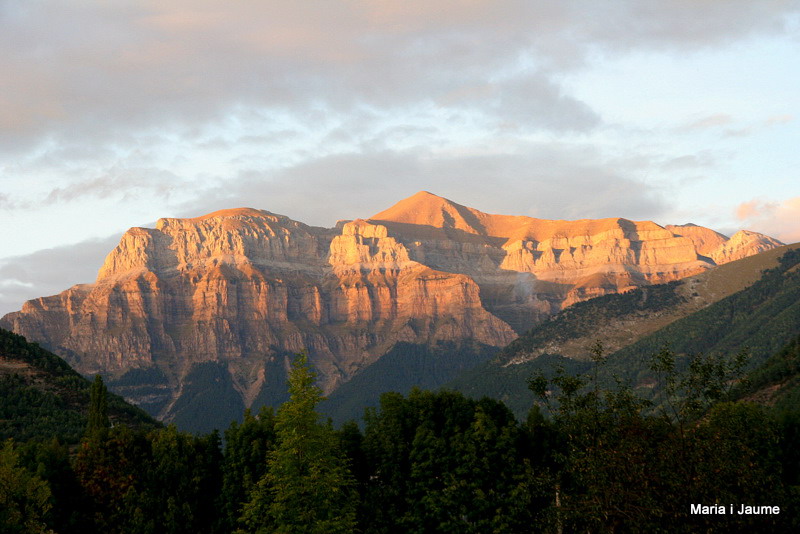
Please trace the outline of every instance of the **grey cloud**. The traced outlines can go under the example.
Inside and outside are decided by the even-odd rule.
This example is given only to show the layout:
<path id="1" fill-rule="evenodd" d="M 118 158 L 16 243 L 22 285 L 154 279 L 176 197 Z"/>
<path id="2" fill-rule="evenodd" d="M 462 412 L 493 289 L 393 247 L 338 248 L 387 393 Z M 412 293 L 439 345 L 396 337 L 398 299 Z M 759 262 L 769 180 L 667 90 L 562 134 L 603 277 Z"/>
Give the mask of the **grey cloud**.
<path id="1" fill-rule="evenodd" d="M 715 158 L 708 151 L 704 151 L 697 154 L 688 154 L 667 159 L 660 164 L 660 168 L 665 171 L 677 171 L 694 170 L 711 167 L 715 164 Z"/>
<path id="2" fill-rule="evenodd" d="M 415 192 L 409 184 L 420 183 L 420 166 L 416 155 L 382 151 L 367 154 L 337 154 L 309 160 L 299 165 L 273 172 L 254 170 L 240 172 L 236 179 L 223 181 L 216 187 L 200 191 L 197 197 L 182 204 L 177 211 L 182 216 L 194 216 L 227 207 L 253 207 L 283 214 L 308 224 L 331 227 L 337 219 L 367 217 L 373 213 L 364 213 L 365 206 L 380 206 L 389 198 L 400 199 Z"/>
<path id="3" fill-rule="evenodd" d="M 349 113 L 361 105 L 397 109 L 432 101 L 458 109 L 458 101 L 447 104 L 447 94 L 483 84 L 516 68 L 521 61 L 533 65 L 534 79 L 510 78 L 500 92 L 502 104 L 496 109 L 504 117 L 515 109 L 528 113 L 527 128 L 562 130 L 562 123 L 544 112 L 553 101 L 571 129 L 591 128 L 598 121 L 584 105 L 561 93 L 556 73 L 582 64 L 588 52 L 599 48 L 625 52 L 643 48 L 686 48 L 707 46 L 763 31 L 782 31 L 786 13 L 797 7 L 793 2 L 736 0 L 700 2 L 655 0 L 619 2 L 532 2 L 512 0 L 501 2 L 330 2 L 202 3 L 187 2 L 85 3 L 39 2 L 6 4 L 0 24 L 0 71 L 10 74 L 0 100 L 0 147 L 16 152 L 49 137 L 60 141 L 77 138 L 97 146 L 129 140 L 131 130 L 145 132 L 156 127 L 188 132 L 184 127 L 216 121 L 235 108 L 281 108 L 300 118 L 312 105 L 333 113 Z M 473 99 L 468 108 L 491 114 L 493 108 Z"/>
<path id="4" fill-rule="evenodd" d="M 167 198 L 183 183 L 182 179 L 168 171 L 156 168 L 121 168 L 113 167 L 104 174 L 95 178 L 81 180 L 62 187 L 57 187 L 51 190 L 42 202 L 46 205 L 73 201 L 89 197 L 101 199 L 115 198 L 124 199 L 138 198 L 144 195 L 156 195 Z"/>
<path id="5" fill-rule="evenodd" d="M 629 0 L 620 2 L 585 2 L 581 7 L 585 16 L 581 18 L 581 27 L 590 41 L 600 43 L 613 48 L 629 48 L 662 49 L 679 51 L 709 47 L 764 32 L 779 33 L 787 30 L 792 16 L 798 14 L 798 3 L 781 0 L 766 0 L 758 3 L 747 0 L 711 0 L 700 2 L 689 0 Z"/>
<path id="6" fill-rule="evenodd" d="M 7 194 L 0 193 L 0 208 L 7 209 L 12 209 L 14 206 L 14 204 Z"/>
<path id="7" fill-rule="evenodd" d="M 118 243 L 120 235 L 116 234 L 108 237 L 50 249 L 42 250 L 26 255 L 0 259 L 0 316 L 12 311 L 19 310 L 25 301 L 38 297 L 56 294 L 76 284 L 93 282 L 105 257 Z"/>
<path id="8" fill-rule="evenodd" d="M 530 74 L 517 76 L 482 86 L 477 86 L 459 93 L 447 95 L 450 103 L 468 104 L 471 109 L 482 110 L 489 118 L 494 117 L 503 120 L 506 127 L 513 125 L 518 128 L 528 129 L 532 125 L 540 125 L 553 132 L 588 131 L 601 124 L 600 117 L 584 103 L 564 93 L 562 89 L 544 74 L 538 72 Z"/>
<path id="9" fill-rule="evenodd" d="M 0 209 L 9 211 L 30 209 L 35 207 L 35 204 L 29 201 L 2 193 L 0 193 Z"/>
<path id="10" fill-rule="evenodd" d="M 273 173 L 254 171 L 241 173 L 238 178 L 202 192 L 193 200 L 182 204 L 178 210 L 181 216 L 194 216 L 225 207 L 247 206 L 277 212 L 312 225 L 330 227 L 338 219 L 365 218 L 420 190 L 427 190 L 458 202 L 487 212 L 529 215 L 544 218 L 572 218 L 625 217 L 635 219 L 651 219 L 665 213 L 667 205 L 659 190 L 634 178 L 636 174 L 623 167 L 615 167 L 593 148 L 571 145 L 544 144 L 530 147 L 524 155 L 500 153 L 466 157 L 436 156 L 423 149 L 338 154 L 319 158 Z"/>
<path id="11" fill-rule="evenodd" d="M 431 174 L 457 176 L 447 189 L 465 199 L 463 203 L 489 212 L 511 214 L 523 214 L 541 218 L 564 219 L 623 217 L 634 219 L 652 219 L 662 214 L 667 207 L 658 190 L 634 178 L 635 174 L 613 165 L 591 147 L 555 144 L 540 144 L 524 154 L 501 154 L 434 162 Z"/>

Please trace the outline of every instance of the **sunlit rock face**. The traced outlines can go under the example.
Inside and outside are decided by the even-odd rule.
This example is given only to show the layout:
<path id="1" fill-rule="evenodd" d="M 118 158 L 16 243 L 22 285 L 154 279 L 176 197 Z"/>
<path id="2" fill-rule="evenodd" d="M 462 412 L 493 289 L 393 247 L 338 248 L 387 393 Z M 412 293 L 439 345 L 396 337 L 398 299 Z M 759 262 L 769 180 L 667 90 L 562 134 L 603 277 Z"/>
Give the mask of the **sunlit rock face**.
<path id="1" fill-rule="evenodd" d="M 776 240 L 750 232 L 739 232 L 730 239 L 710 230 L 692 225 L 668 227 L 622 219 L 563 221 L 486 214 L 423 191 L 366 220 L 342 221 L 333 229 L 314 228 L 280 215 L 253 209 L 224 210 L 193 219 L 160 219 L 155 229 L 131 228 L 108 256 L 93 284 L 75 286 L 57 295 L 33 300 L 1 320 L 0 325 L 53 348 L 84 374 L 101 373 L 119 381 L 125 395 L 167 420 L 186 402 L 186 377 L 201 364 L 214 361 L 229 375 L 230 388 L 243 407 L 269 396 L 267 389 L 284 386 L 275 376 L 285 369 L 290 354 L 308 350 L 326 394 L 381 357 L 398 342 L 430 345 L 440 342 L 476 343 L 500 347 L 510 342 L 518 333 L 573 302 L 642 285 L 674 280 L 780 245 Z"/>
<path id="2" fill-rule="evenodd" d="M 389 233 L 407 247 L 411 259 L 440 270 L 467 274 L 480 286 L 483 306 L 519 332 L 531 327 L 546 317 L 575 302 L 648 284 L 666 282 L 692 275 L 721 264 L 779 246 L 781 242 L 754 232 L 741 232 L 731 239 L 710 229 L 692 225 L 662 227 L 650 221 L 632 221 L 620 218 L 568 221 L 538 219 L 529 217 L 487 214 L 426 192 L 421 192 L 370 218 L 387 228 Z M 741 233 L 749 235 L 748 240 L 737 238 Z"/>

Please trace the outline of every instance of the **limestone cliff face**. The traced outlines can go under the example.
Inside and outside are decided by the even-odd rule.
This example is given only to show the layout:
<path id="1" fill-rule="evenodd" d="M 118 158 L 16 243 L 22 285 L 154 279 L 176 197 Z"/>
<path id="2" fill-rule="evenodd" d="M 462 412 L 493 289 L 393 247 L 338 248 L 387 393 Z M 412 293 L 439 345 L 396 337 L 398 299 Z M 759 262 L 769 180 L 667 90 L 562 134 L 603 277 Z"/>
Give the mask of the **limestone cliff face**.
<path id="1" fill-rule="evenodd" d="M 729 240 L 722 244 L 711 253 L 711 257 L 714 262 L 718 264 L 726 263 L 740 259 L 781 246 L 781 242 L 759 233 L 744 230 L 740 230 L 733 235 Z"/>
<path id="2" fill-rule="evenodd" d="M 471 276 L 479 286 L 484 307 L 520 332 L 539 322 L 544 318 L 575 302 L 652 283 L 662 283 L 693 275 L 713 267 L 717 264 L 709 255 L 717 249 L 723 250 L 728 238 L 711 230 L 693 225 L 662 227 L 652 222 L 611 219 L 567 221 L 537 219 L 529 217 L 486 214 L 425 192 L 420 192 L 369 219 L 387 227 L 408 250 L 410 258 L 440 270 L 465 273 Z M 779 245 L 774 241 L 768 242 L 759 241 L 765 248 L 747 245 L 740 248 L 743 257 Z M 729 261 L 733 255 L 719 256 L 720 262 Z"/>
<path id="3" fill-rule="evenodd" d="M 665 229 L 676 235 L 689 238 L 694 244 L 698 254 L 705 256 L 710 258 L 713 252 L 730 239 L 727 236 L 709 229 L 691 223 L 683 225 L 666 225 Z"/>
<path id="4" fill-rule="evenodd" d="M 385 226 L 358 220 L 343 225 L 341 234 L 331 241 L 329 260 L 332 269 L 327 277 L 327 286 L 331 296 L 331 314 L 334 320 L 351 323 L 366 322 L 379 327 L 391 326 L 397 341 L 420 342 L 432 342 L 470 338 L 480 343 L 499 346 L 516 337 L 508 325 L 483 309 L 478 285 L 467 275 L 436 270 L 411 259 L 405 246 L 389 235 Z M 415 326 L 411 328 L 410 318 L 414 319 Z"/>
<path id="5" fill-rule="evenodd" d="M 776 248 L 783 244 L 779 241 L 763 234 L 744 230 L 737 231 L 731 238 L 712 230 L 691 224 L 685 225 L 668 225 L 664 227 L 675 234 L 687 237 L 693 241 L 698 253 L 712 260 L 717 266 L 734 261 Z"/>
<path id="6" fill-rule="evenodd" d="M 422 191 L 367 220 L 343 221 L 334 229 L 314 228 L 280 215 L 253 209 L 226 210 L 191 219 L 160 219 L 155 229 L 131 228 L 108 256 L 93 284 L 78 285 L 57 295 L 33 300 L 0 321 L 0 325 L 50 346 L 86 375 L 101 372 L 123 385 L 134 381 L 138 386 L 123 393 L 168 421 L 191 397 L 186 378 L 209 361 L 222 367 L 243 407 L 270 396 L 268 389 L 284 387 L 279 376 L 292 353 L 307 349 L 326 394 L 381 357 L 398 342 L 429 345 L 439 342 L 477 343 L 499 347 L 509 343 L 521 331 L 575 301 L 684 277 L 780 245 L 760 233 L 740 232 L 730 239 L 702 227 L 666 227 L 621 219 L 559 221 L 486 214 Z"/>

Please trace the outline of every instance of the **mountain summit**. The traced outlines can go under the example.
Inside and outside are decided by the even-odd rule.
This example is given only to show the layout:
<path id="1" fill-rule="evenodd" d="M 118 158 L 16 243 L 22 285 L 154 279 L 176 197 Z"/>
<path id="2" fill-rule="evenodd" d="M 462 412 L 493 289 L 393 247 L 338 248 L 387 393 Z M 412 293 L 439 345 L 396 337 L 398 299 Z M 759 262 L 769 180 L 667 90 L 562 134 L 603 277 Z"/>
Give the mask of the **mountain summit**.
<path id="1" fill-rule="evenodd" d="M 369 218 L 376 223 L 389 222 L 440 228 L 451 228 L 478 235 L 488 235 L 481 219 L 489 216 L 477 210 L 463 206 L 447 199 L 425 191 L 421 191 L 401 201 L 393 206 Z"/>
<path id="2" fill-rule="evenodd" d="M 434 347 L 445 344 L 456 349 L 447 357 L 458 359 L 469 353 L 506 345 L 520 333 L 576 301 L 697 274 L 719 264 L 778 246 L 779 241 L 747 231 L 730 238 L 697 226 L 662 227 L 654 223 L 614 219 L 562 221 L 484 213 L 422 191 L 367 219 L 340 222 L 335 229 L 312 227 L 282 215 L 249 208 L 222 210 L 201 217 L 160 219 L 155 228 L 130 228 L 106 259 L 95 282 L 27 302 L 21 311 L 5 315 L 0 325 L 48 346 L 84 374 L 104 373 L 111 387 L 163 419 L 184 423 L 198 419 L 222 427 L 246 407 L 281 401 L 290 355 L 306 349 L 328 394 L 399 346 Z"/>

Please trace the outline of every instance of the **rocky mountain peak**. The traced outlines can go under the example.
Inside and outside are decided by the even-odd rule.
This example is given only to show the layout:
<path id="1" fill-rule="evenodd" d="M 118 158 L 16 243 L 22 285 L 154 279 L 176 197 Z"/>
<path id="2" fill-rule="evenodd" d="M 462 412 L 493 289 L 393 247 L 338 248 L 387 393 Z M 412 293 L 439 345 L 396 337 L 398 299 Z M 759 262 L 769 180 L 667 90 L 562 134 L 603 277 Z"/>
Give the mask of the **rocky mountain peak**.
<path id="1" fill-rule="evenodd" d="M 479 218 L 486 215 L 481 212 L 456 203 L 450 200 L 425 191 L 421 191 L 403 200 L 402 200 L 386 210 L 372 216 L 370 220 L 427 226 L 442 229 L 457 229 L 471 234 L 486 235 L 486 231 Z"/>
<path id="2" fill-rule="evenodd" d="M 74 287 L 56 295 L 32 300 L 0 321 L 1 326 L 48 345 L 85 374 L 100 372 L 121 384 L 138 383 L 124 394 L 166 420 L 179 417 L 196 381 L 214 375 L 235 411 L 269 399 L 275 389 L 283 391 L 283 378 L 290 354 L 306 349 L 319 374 L 321 387 L 328 394 L 402 343 L 430 348 L 440 343 L 500 347 L 567 305 L 593 297 L 687 277 L 727 262 L 778 246 L 779 241 L 745 230 L 729 239 L 711 230 L 692 225 L 662 227 L 653 222 L 615 218 L 567 221 L 486 213 L 422 191 L 367 219 L 341 221 L 332 229 L 312 227 L 283 215 L 250 208 L 222 210 L 195 218 L 160 218 L 155 228 L 130 228 L 108 255 L 94 283 Z"/>
<path id="3" fill-rule="evenodd" d="M 739 230 L 729 240 L 723 243 L 711 253 L 711 258 L 718 264 L 726 263 L 757 254 L 784 245 L 780 241 L 760 233 L 744 230 Z"/>
<path id="4" fill-rule="evenodd" d="M 324 262 L 318 258 L 327 248 L 326 234 L 330 231 L 312 227 L 278 214 L 249 208 L 240 208 L 220 211 L 194 218 L 159 218 L 155 229 L 132 228 L 123 235 L 118 246 L 108 255 L 98 274 L 98 281 L 115 277 L 135 275 L 145 271 L 161 274 L 177 271 L 185 272 L 204 267 L 211 267 L 221 264 L 253 264 L 277 266 L 295 264 L 296 269 L 305 270 L 309 268 L 309 259 L 317 257 L 317 262 L 310 263 L 319 268 Z"/>
<path id="5" fill-rule="evenodd" d="M 696 225 L 691 223 L 680 225 L 668 225 L 664 227 L 677 236 L 683 236 L 692 240 L 699 254 L 704 256 L 711 257 L 711 254 L 723 244 L 730 239 L 725 235 L 707 228 Z"/>

